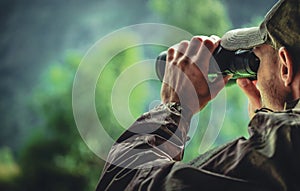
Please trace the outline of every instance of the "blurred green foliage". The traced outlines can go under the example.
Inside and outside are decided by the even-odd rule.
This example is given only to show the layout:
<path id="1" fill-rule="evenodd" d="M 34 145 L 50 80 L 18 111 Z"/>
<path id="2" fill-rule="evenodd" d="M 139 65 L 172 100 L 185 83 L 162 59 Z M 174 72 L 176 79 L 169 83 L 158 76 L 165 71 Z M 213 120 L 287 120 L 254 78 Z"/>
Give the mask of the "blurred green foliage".
<path id="1" fill-rule="evenodd" d="M 191 0 L 163 0 L 165 1 L 157 0 L 149 1 L 150 5 L 160 16 L 164 18 L 165 22 L 177 26 L 186 30 L 195 35 L 211 35 L 213 34 L 218 35 L 222 35 L 225 31 L 231 27 L 229 18 L 226 12 L 224 5 L 218 0 L 203 0 L 199 1 Z"/>
<path id="2" fill-rule="evenodd" d="M 72 111 L 72 85 L 77 68 L 83 56 L 81 52 L 65 51 L 65 60 L 58 60 L 52 61 L 49 67 L 45 69 L 32 94 L 29 98 L 29 107 L 39 120 L 37 128 L 27 128 L 31 135 L 29 139 L 22 145 L 22 149 L 15 154 L 7 147 L 0 148 L 0 190 L 27 191 L 52 190 L 65 191 L 70 190 L 77 191 L 93 190 L 96 185 L 105 161 L 97 157 L 87 146 L 80 136 L 75 124 Z M 160 18 L 161 22 L 177 26 L 186 30 L 193 34 L 203 34 L 208 35 L 215 34 L 220 35 L 232 27 L 224 5 L 218 0 L 163 0 L 148 0 L 148 11 Z M 136 63 L 148 57 L 142 47 L 131 47 L 112 58 L 99 77 L 96 90 L 96 107 L 100 120 L 108 134 L 115 139 L 128 127 L 132 119 L 123 118 L 121 123 L 112 109 L 111 97 L 115 83 L 120 75 L 127 72 Z M 247 124 L 248 120 L 246 99 L 238 88 L 234 85 L 225 89 L 227 97 L 225 119 L 220 133 L 212 147 L 229 141 L 240 136 L 247 136 Z M 156 81 L 150 81 L 139 84 L 130 91 L 130 96 L 126 95 L 129 106 L 125 105 L 123 113 L 129 114 L 136 118 L 149 109 L 153 101 L 159 99 L 160 83 Z M 188 161 L 205 151 L 199 151 L 199 145 L 207 129 L 208 120 L 211 116 L 211 107 L 209 104 L 206 109 L 200 113 L 198 127 L 185 152 L 184 160 Z M 121 37 L 122 41 L 118 40 L 111 42 L 111 46 L 107 47 L 105 54 L 109 55 L 121 44 L 136 41 L 138 37 L 133 32 Z M 141 76 L 145 76 L 149 68 L 148 63 L 144 63 L 146 67 L 137 72 L 128 73 L 133 79 L 137 79 Z M 155 55 L 163 49 L 160 47 L 151 47 Z M 124 86 L 124 92 L 128 87 Z"/>
<path id="3" fill-rule="evenodd" d="M 20 168 L 16 162 L 10 149 L 11 148 L 5 147 L 4 147 L 0 149 L 0 190 L 4 190 L 8 187 L 13 188 L 15 187 L 14 181 L 20 176 Z"/>
<path id="4" fill-rule="evenodd" d="M 73 117 L 72 110 L 72 87 L 74 75 L 81 58 L 80 54 L 72 52 L 67 52 L 65 60 L 61 63 L 54 63 L 47 69 L 43 75 L 39 85 L 36 89 L 32 96 L 32 107 L 34 107 L 36 114 L 44 118 L 37 131 L 32 133 L 32 137 L 29 141 L 23 148 L 21 152 L 19 165 L 21 170 L 21 175 L 17 181 L 20 186 L 17 190 L 59 190 L 63 191 L 72 190 L 92 190 L 96 185 L 101 169 L 98 167 L 104 165 L 102 161 L 88 149 L 78 133 Z"/>
<path id="5" fill-rule="evenodd" d="M 125 73 L 131 77 L 136 79 L 138 75 L 143 75 L 148 70 L 139 71 L 139 73 L 127 73 L 128 68 L 132 67 L 132 65 L 137 63 L 143 60 L 143 53 L 141 49 L 137 47 L 130 48 L 130 43 L 137 42 L 137 36 L 134 35 L 134 33 L 129 33 L 119 37 L 125 40 L 119 41 L 117 38 L 115 42 L 111 42 L 109 47 L 106 47 L 106 53 L 109 57 L 113 51 L 114 52 L 120 48 L 118 47 L 129 47 L 125 50 L 116 55 L 107 63 L 105 63 L 105 68 L 101 73 L 98 80 L 96 90 L 96 106 L 99 118 L 103 126 L 110 136 L 116 140 L 124 130 L 128 126 L 132 123 L 131 119 L 128 119 L 127 115 L 129 111 L 125 104 L 128 103 L 128 99 L 125 99 L 125 102 L 122 102 L 123 98 L 127 98 L 128 95 L 124 95 L 128 87 L 128 84 L 123 84 L 118 91 L 122 93 L 122 95 L 114 95 L 121 98 L 112 101 L 113 88 L 117 82 L 119 76 Z M 124 116 L 122 120 L 125 120 L 126 126 L 124 123 L 120 123 L 116 117 L 116 113 L 113 112 L 112 102 L 119 102 L 114 104 L 123 105 L 123 111 L 118 112 L 123 114 L 120 117 Z M 143 111 L 143 104 L 137 104 L 138 102 L 131 106 L 132 113 L 139 114 Z M 144 88 L 135 95 L 134 98 L 136 100 L 147 97 L 147 88 Z"/>

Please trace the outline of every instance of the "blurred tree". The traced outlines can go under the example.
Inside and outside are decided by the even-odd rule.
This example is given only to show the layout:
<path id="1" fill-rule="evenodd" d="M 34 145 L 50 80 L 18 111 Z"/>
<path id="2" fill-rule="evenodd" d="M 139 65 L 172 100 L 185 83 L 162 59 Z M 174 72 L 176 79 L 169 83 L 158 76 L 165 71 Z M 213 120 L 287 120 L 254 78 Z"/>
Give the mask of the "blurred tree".
<path id="1" fill-rule="evenodd" d="M 96 105 L 99 117 L 100 120 L 107 132 L 116 140 L 125 129 L 133 122 L 131 118 L 125 118 L 126 124 L 122 124 L 116 117 L 121 116 L 113 112 L 112 102 L 122 100 L 121 98 L 125 98 L 126 102 L 119 102 L 118 104 L 122 105 L 123 110 L 119 112 L 124 116 L 131 116 L 132 114 L 127 115 L 131 108 L 133 113 L 138 114 L 144 112 L 143 107 L 145 103 L 139 105 L 137 104 L 132 105 L 132 107 L 126 108 L 130 94 L 125 95 L 127 88 L 135 88 L 133 87 L 128 87 L 128 84 L 124 84 L 124 86 L 118 86 L 119 90 L 117 91 L 123 93 L 120 95 L 114 95 L 121 97 L 116 100 L 112 100 L 113 96 L 113 88 L 117 85 L 118 81 L 118 77 L 123 74 L 131 76 L 125 80 L 137 79 L 137 75 L 143 75 L 148 70 L 141 70 L 137 72 L 132 73 L 127 73 L 128 68 L 133 65 L 143 60 L 143 56 L 142 47 L 131 47 L 132 43 L 137 42 L 137 37 L 133 34 L 128 33 L 118 37 L 123 40 L 116 39 L 110 43 L 110 46 L 106 47 L 107 56 L 119 49 L 119 47 L 128 47 L 128 48 L 120 52 L 115 56 L 107 63 L 104 63 L 105 67 L 100 75 L 97 83 L 96 94 Z M 142 98 L 147 96 L 148 89 L 144 89 L 138 92 L 141 94 L 136 98 L 137 102 Z"/>
<path id="2" fill-rule="evenodd" d="M 103 161 L 90 151 L 80 136 L 73 118 L 72 105 L 72 88 L 74 75 L 82 57 L 75 53 L 69 52 L 66 56 L 66 60 L 61 63 L 53 63 L 45 72 L 42 76 L 42 79 L 32 98 L 32 106 L 35 110 L 37 115 L 43 119 L 37 131 L 33 135 L 29 142 L 25 145 L 21 153 L 20 162 L 21 175 L 18 184 L 22 185 L 21 190 L 81 190 L 93 190 L 100 176 L 100 173 L 103 166 Z M 103 126 L 111 137 L 115 139 L 124 131 L 124 126 L 117 121 L 112 110 L 111 100 L 112 90 L 119 76 L 134 64 L 142 60 L 143 51 L 139 48 L 132 47 L 122 51 L 113 57 L 106 65 L 99 78 L 96 90 L 96 106 L 99 117 Z M 125 46 L 137 40 L 133 32 L 120 37 L 123 41 L 112 41 L 103 54 L 110 55 L 121 46 Z M 134 95 L 119 95 L 122 96 L 133 96 L 133 99 L 140 100 L 148 95 L 150 91 L 147 85 L 136 90 Z M 137 115 L 144 113 L 145 98 L 142 102 L 138 101 L 131 104 L 131 111 Z M 128 74 L 129 77 L 143 75 L 148 71 L 144 69 L 140 71 L 135 71 Z M 98 145 L 107 150 L 111 145 Z M 102 57 L 97 58 L 100 63 Z M 91 74 L 86 73 L 87 77 Z M 101 140 L 101 137 L 96 138 Z"/>
<path id="3" fill-rule="evenodd" d="M 7 190 L 11 189 L 12 190 L 16 189 L 15 181 L 19 178 L 20 174 L 20 169 L 13 156 L 11 149 L 7 147 L 2 147 L 4 148 L 0 148 L 0 190 Z"/>
<path id="4" fill-rule="evenodd" d="M 18 182 L 20 190 L 28 190 L 32 191 L 37 190 L 58 190 L 62 191 L 73 190 L 92 190 L 96 184 L 104 162 L 94 155 L 87 147 L 81 138 L 78 132 L 73 118 L 71 101 L 72 95 L 72 88 L 73 78 L 77 67 L 82 57 L 76 53 L 68 52 L 64 63 L 54 63 L 46 70 L 38 87 L 35 91 L 32 98 L 32 107 L 36 110 L 36 115 L 42 118 L 43 120 L 39 127 L 33 134 L 29 142 L 25 144 L 21 152 L 20 161 L 21 175 Z"/>
<path id="5" fill-rule="evenodd" d="M 218 0 L 175 0 L 177 1 L 169 0 L 163 0 L 165 1 L 157 0 L 150 0 L 149 3 L 150 7 L 160 16 L 162 17 L 164 21 L 168 24 L 174 25 L 184 29 L 195 35 L 213 35 L 211 34 L 221 35 L 231 26 L 229 18 L 223 4 Z"/>

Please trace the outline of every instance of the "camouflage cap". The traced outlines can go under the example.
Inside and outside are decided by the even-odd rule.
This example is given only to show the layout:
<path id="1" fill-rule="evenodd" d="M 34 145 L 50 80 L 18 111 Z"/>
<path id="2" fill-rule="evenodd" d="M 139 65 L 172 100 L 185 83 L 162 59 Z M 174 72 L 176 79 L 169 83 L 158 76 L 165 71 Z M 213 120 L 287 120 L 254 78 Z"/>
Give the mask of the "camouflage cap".
<path id="1" fill-rule="evenodd" d="M 262 22 L 259 27 L 245 28 L 241 29 L 237 29 L 229 31 L 221 38 L 221 45 L 226 49 L 231 50 L 246 49 L 250 49 L 256 46 L 266 43 L 271 45 L 275 48 L 278 48 L 282 46 L 299 49 L 300 45 L 300 0 L 279 0 L 271 9 L 267 14 Z"/>

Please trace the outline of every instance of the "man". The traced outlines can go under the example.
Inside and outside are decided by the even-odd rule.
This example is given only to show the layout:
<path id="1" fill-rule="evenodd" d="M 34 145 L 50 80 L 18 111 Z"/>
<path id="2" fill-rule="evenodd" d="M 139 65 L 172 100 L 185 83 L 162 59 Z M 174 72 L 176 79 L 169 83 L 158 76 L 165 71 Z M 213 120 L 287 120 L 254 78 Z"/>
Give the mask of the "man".
<path id="1" fill-rule="evenodd" d="M 97 190 L 200 190 L 206 191 L 227 190 L 252 190 L 293 191 L 300 190 L 300 164 L 300 111 L 297 106 L 300 95 L 300 57 L 298 53 L 300 49 L 300 0 L 281 0 L 270 10 L 260 27 L 229 31 L 220 39 L 215 36 L 208 37 L 197 36 L 188 41 L 182 41 L 177 48 L 171 47 L 168 51 L 165 75 L 161 93 L 162 104 L 142 116 L 120 137 L 112 148 L 98 186 Z M 252 118 L 249 124 L 250 139 L 241 138 L 202 155 L 189 164 L 181 163 L 190 122 L 192 115 L 204 108 L 206 104 L 218 94 L 230 77 L 219 77 L 210 82 L 207 77 L 208 67 L 211 54 L 220 45 L 229 50 L 251 49 L 260 60 L 260 64 L 257 75 L 257 84 L 247 79 L 238 79 L 237 83 L 249 98 L 249 112 Z"/>

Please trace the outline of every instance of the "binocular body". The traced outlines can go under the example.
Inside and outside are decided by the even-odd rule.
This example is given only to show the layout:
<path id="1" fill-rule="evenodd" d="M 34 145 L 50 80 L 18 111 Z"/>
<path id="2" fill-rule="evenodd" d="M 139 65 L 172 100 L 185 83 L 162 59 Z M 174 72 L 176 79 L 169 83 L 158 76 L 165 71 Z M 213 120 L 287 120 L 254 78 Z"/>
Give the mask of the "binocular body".
<path id="1" fill-rule="evenodd" d="M 222 46 L 219 46 L 213 53 L 209 66 L 208 77 L 215 77 L 219 75 L 223 75 L 224 76 L 229 75 L 233 75 L 231 79 L 244 78 L 248 78 L 255 81 L 260 61 L 255 55 L 252 50 L 242 50 L 232 51 L 224 49 Z M 156 71 L 158 78 L 162 81 L 164 76 L 166 60 L 167 55 L 165 50 L 157 57 L 156 62 Z"/>

